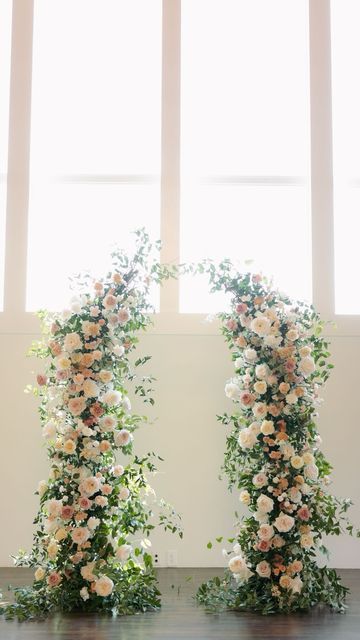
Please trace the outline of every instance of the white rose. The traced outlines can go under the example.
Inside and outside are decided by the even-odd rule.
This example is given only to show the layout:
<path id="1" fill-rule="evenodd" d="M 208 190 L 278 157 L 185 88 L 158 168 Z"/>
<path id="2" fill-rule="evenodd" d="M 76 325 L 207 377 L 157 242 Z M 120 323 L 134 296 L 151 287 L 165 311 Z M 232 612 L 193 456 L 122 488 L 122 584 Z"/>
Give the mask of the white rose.
<path id="1" fill-rule="evenodd" d="M 114 439 L 115 445 L 120 447 L 128 445 L 131 441 L 132 439 L 132 435 L 129 431 L 125 429 L 121 429 L 120 431 L 115 431 L 114 434 Z"/>
<path id="2" fill-rule="evenodd" d="M 55 439 L 57 431 L 55 422 L 51 421 L 47 422 L 49 423 L 46 423 L 42 430 L 42 434 L 44 438 L 48 440 L 52 440 Z"/>
<path id="3" fill-rule="evenodd" d="M 118 344 L 113 347 L 113 352 L 117 357 L 121 357 L 123 356 L 125 352 L 125 348 L 121 345 Z"/>
<path id="4" fill-rule="evenodd" d="M 312 464 L 310 465 L 306 465 L 304 471 L 304 475 L 309 479 L 314 481 L 317 480 L 318 476 L 319 476 L 319 472 L 318 468 L 316 464 Z"/>
<path id="5" fill-rule="evenodd" d="M 119 391 L 115 390 L 110 390 L 104 394 L 101 401 L 109 406 L 114 406 L 119 405 L 122 399 L 122 395 Z"/>
<path id="6" fill-rule="evenodd" d="M 46 502 L 46 509 L 49 516 L 55 517 L 60 515 L 63 505 L 62 500 L 51 499 Z"/>
<path id="7" fill-rule="evenodd" d="M 100 519 L 92 516 L 92 517 L 89 518 L 87 522 L 87 527 L 92 531 L 99 526 L 100 522 Z"/>
<path id="8" fill-rule="evenodd" d="M 84 494 L 89 497 L 90 496 L 97 492 L 100 488 L 100 483 L 99 479 L 94 476 L 91 476 L 86 478 L 80 483 L 79 487 L 80 493 Z"/>
<path id="9" fill-rule="evenodd" d="M 239 386 L 236 383 L 232 382 L 228 382 L 225 386 L 225 395 L 229 398 L 235 400 L 239 398 L 241 390 Z"/>
<path id="10" fill-rule="evenodd" d="M 277 336 L 270 334 L 265 336 L 264 340 L 264 344 L 267 346 L 275 348 L 279 347 L 282 341 L 282 336 Z"/>
<path id="11" fill-rule="evenodd" d="M 95 582 L 95 591 L 98 595 L 102 597 L 106 597 L 110 595 L 112 593 L 114 585 L 113 581 L 108 577 L 106 576 L 100 576 Z"/>
<path id="12" fill-rule="evenodd" d="M 244 428 L 246 429 L 241 430 L 239 434 L 238 440 L 239 444 L 243 449 L 247 449 L 251 448 L 256 444 L 257 440 L 256 434 L 251 430 L 248 428 Z"/>
<path id="13" fill-rule="evenodd" d="M 261 380 L 263 380 L 267 378 L 270 372 L 269 368 L 267 364 L 263 363 L 256 366 L 255 371 L 256 377 Z"/>
<path id="14" fill-rule="evenodd" d="M 285 533 L 291 530 L 294 526 L 295 522 L 294 518 L 286 514 L 281 514 L 275 519 L 274 524 L 274 525 L 279 532 L 281 532 Z"/>
<path id="15" fill-rule="evenodd" d="M 268 483 L 268 479 L 265 473 L 260 472 L 253 477 L 252 482 L 256 488 L 261 488 L 267 485 Z"/>
<path id="16" fill-rule="evenodd" d="M 121 487 L 120 491 L 119 492 L 119 499 L 122 500 L 126 500 L 129 498 L 130 492 L 128 488 L 126 487 Z"/>
<path id="17" fill-rule="evenodd" d="M 266 416 L 267 412 L 267 407 L 266 403 L 257 402 L 259 403 L 255 403 L 252 409 L 253 415 L 257 418 L 262 418 Z"/>
<path id="18" fill-rule="evenodd" d="M 86 379 L 83 385 L 83 388 L 84 394 L 86 398 L 94 397 L 94 398 L 98 397 L 99 393 L 99 388 L 97 384 L 92 380 L 90 379 Z"/>
<path id="19" fill-rule="evenodd" d="M 285 335 L 288 340 L 293 342 L 294 341 L 298 339 L 299 335 L 298 331 L 295 329 L 290 329 Z"/>
<path id="20" fill-rule="evenodd" d="M 245 348 L 244 355 L 245 359 L 250 363 L 254 363 L 258 358 L 258 355 L 256 350 L 252 348 L 247 348 L 246 350 Z"/>
<path id="21" fill-rule="evenodd" d="M 293 594 L 294 593 L 300 593 L 303 587 L 303 583 L 300 577 L 301 576 L 296 576 L 296 577 L 292 579 L 290 588 Z"/>
<path id="22" fill-rule="evenodd" d="M 315 461 L 314 455 L 310 452 L 308 451 L 304 453 L 302 457 L 303 457 L 304 464 L 309 465 L 314 465 Z"/>
<path id="23" fill-rule="evenodd" d="M 257 506 L 259 511 L 263 513 L 268 513 L 272 511 L 274 506 L 274 501 L 270 498 L 264 494 L 262 494 L 258 497 L 257 502 Z"/>
<path id="24" fill-rule="evenodd" d="M 269 519 L 269 518 L 268 514 L 260 511 L 257 511 L 253 514 L 255 519 L 259 524 L 264 524 L 268 523 Z"/>
<path id="25" fill-rule="evenodd" d="M 264 336 L 269 333 L 271 325 L 271 323 L 269 319 L 265 316 L 261 315 L 259 315 L 251 321 L 250 325 L 250 329 L 255 333 L 260 336 Z"/>
<path id="26" fill-rule="evenodd" d="M 89 593 L 87 588 L 85 587 L 83 587 L 80 591 L 80 595 L 84 602 L 85 601 L 89 599 Z"/>
<path id="27" fill-rule="evenodd" d="M 82 342 L 79 335 L 77 333 L 73 332 L 66 335 L 65 338 L 64 343 L 64 347 L 67 352 L 71 352 L 82 347 Z"/>
<path id="28" fill-rule="evenodd" d="M 74 543 L 80 545 L 87 541 L 89 537 L 89 531 L 87 527 L 75 527 L 71 532 L 71 537 Z"/>
<path id="29" fill-rule="evenodd" d="M 316 367 L 313 358 L 310 356 L 305 356 L 307 357 L 301 359 L 299 363 L 298 367 L 301 373 L 306 377 L 310 375 L 314 372 Z"/>
<path id="30" fill-rule="evenodd" d="M 248 567 L 244 559 L 241 555 L 237 555 L 230 559 L 228 566 L 231 572 L 237 576 L 240 580 L 244 581 L 248 580 L 253 573 Z"/>

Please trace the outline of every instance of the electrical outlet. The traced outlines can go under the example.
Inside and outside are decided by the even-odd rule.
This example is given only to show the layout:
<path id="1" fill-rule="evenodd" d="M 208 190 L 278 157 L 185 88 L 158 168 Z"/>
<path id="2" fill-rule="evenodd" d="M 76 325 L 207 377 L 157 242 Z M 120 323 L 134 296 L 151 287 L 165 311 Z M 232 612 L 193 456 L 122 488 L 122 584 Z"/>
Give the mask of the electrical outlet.
<path id="1" fill-rule="evenodd" d="M 167 562 L 167 566 L 170 567 L 177 567 L 178 565 L 178 560 L 177 551 L 175 550 L 168 550 L 166 556 Z"/>
<path id="2" fill-rule="evenodd" d="M 156 553 L 154 554 L 153 555 L 153 559 L 154 565 L 159 565 L 159 555 L 160 554 Z"/>

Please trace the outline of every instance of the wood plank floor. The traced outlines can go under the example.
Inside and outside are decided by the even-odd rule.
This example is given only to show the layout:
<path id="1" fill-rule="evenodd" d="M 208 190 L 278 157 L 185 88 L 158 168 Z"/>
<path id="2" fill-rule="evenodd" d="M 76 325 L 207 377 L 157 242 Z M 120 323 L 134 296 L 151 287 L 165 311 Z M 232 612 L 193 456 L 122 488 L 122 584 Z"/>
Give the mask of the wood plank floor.
<path id="1" fill-rule="evenodd" d="M 42 622 L 19 623 L 0 619 L 0 640 L 7 640 L 104 640 L 209 640 L 213 639 L 226 640 L 248 640 L 252 639 L 263 640 L 360 640 L 360 570 L 344 570 L 340 572 L 346 585 L 352 589 L 348 602 L 349 608 L 345 615 L 337 614 L 319 608 L 308 613 L 299 615 L 266 617 L 249 614 L 231 612 L 215 615 L 205 613 L 202 607 L 197 606 L 193 598 L 199 584 L 217 573 L 221 575 L 223 570 L 205 569 L 158 569 L 160 586 L 163 596 L 163 605 L 161 611 L 157 612 L 119 618 L 78 615 L 57 615 Z M 6 584 L 20 585 L 31 581 L 32 572 L 27 569 L 0 569 L 0 586 L 6 595 Z"/>

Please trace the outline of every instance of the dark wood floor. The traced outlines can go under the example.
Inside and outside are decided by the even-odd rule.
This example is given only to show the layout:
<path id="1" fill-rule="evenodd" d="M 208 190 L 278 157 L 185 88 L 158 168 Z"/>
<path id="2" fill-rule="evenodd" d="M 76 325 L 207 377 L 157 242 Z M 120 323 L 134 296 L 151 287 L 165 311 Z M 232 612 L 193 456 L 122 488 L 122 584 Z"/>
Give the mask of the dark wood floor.
<path id="1" fill-rule="evenodd" d="M 349 609 L 345 615 L 335 614 L 325 610 L 318 609 L 306 614 L 287 616 L 266 617 L 249 614 L 228 612 L 220 615 L 206 614 L 203 609 L 195 604 L 193 597 L 199 584 L 215 574 L 222 575 L 222 570 L 206 569 L 158 569 L 160 586 L 163 596 L 163 605 L 160 612 L 117 618 L 77 615 L 57 615 L 42 622 L 19 623 L 0 619 L 0 640 L 47 640 L 48 638 L 62 640 L 158 640 L 181 640 L 185 639 L 204 640 L 216 639 L 225 640 L 241 639 L 276 640 L 284 639 L 299 640 L 360 640 L 360 570 L 344 570 L 340 572 L 346 585 L 351 588 L 351 595 L 348 601 Z M 6 594 L 6 584 L 21 585 L 31 580 L 31 572 L 25 569 L 0 569 L 0 585 Z"/>

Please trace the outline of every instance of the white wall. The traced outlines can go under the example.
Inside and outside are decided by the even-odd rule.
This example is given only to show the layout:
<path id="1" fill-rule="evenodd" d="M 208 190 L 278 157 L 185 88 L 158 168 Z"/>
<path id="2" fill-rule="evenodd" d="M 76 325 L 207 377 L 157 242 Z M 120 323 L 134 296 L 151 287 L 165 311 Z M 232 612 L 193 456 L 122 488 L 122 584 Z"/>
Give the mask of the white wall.
<path id="1" fill-rule="evenodd" d="M 223 393 L 224 382 L 233 373 L 228 351 L 221 336 L 203 335 L 148 335 L 142 338 L 138 353 L 153 354 L 151 370 L 158 380 L 156 384 L 156 404 L 151 414 L 159 417 L 154 425 L 144 427 L 137 433 L 136 441 L 140 451 L 156 450 L 166 459 L 153 483 L 159 494 L 174 504 L 182 516 L 185 535 L 183 542 L 171 535 L 157 532 L 153 535 L 153 550 L 159 553 L 160 563 L 166 564 L 166 550 L 176 550 L 179 566 L 219 566 L 224 563 L 221 553 L 222 545 L 217 545 L 210 551 L 206 549 L 207 542 L 220 535 L 231 536 L 234 510 L 240 507 L 236 496 L 227 495 L 226 484 L 217 479 L 223 455 L 226 428 L 216 422 L 216 414 L 232 408 Z M 33 495 L 39 480 L 46 477 L 48 467 L 36 410 L 36 399 L 24 393 L 24 386 L 35 379 L 32 372 L 38 370 L 36 361 L 25 357 L 32 335 L 4 335 L 0 336 L 1 423 L 0 430 L 1 438 L 0 483 L 2 498 L 0 538 L 0 566 L 11 565 L 10 554 L 31 546 L 32 521 L 37 509 L 37 496 Z M 354 521 L 360 526 L 360 471 L 359 388 L 358 365 L 360 361 L 360 338 L 335 337 L 332 341 L 333 361 L 336 367 L 326 387 L 320 420 L 323 449 L 335 467 L 332 490 L 339 495 L 351 497 L 356 504 L 352 511 Z M 360 541 L 342 537 L 328 542 L 332 553 L 331 566 L 360 568 Z"/>

